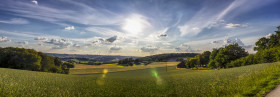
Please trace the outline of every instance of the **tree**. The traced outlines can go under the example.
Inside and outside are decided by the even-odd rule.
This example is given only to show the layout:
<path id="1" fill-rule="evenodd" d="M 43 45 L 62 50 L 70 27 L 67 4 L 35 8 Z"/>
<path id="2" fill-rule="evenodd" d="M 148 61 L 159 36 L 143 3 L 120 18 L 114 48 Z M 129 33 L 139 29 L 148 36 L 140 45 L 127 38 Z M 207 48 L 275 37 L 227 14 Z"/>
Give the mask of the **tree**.
<path id="1" fill-rule="evenodd" d="M 201 58 L 200 61 L 201 65 L 205 65 L 208 64 L 209 60 L 210 62 L 210 58 L 211 52 L 209 51 L 204 51 L 201 55 L 202 60 Z"/>
<path id="2" fill-rule="evenodd" d="M 226 48 L 221 48 L 218 50 L 217 50 L 218 52 L 216 56 L 215 53 L 216 55 L 216 50 L 214 53 L 214 49 L 210 56 L 210 61 L 212 61 L 211 63 L 212 66 L 213 64 L 213 62 L 214 62 L 216 66 L 220 67 L 221 68 L 226 68 L 227 63 L 228 63 L 234 60 L 238 59 L 242 57 L 244 57 L 248 55 L 248 51 L 247 53 L 244 48 L 243 48 L 237 44 L 231 44 L 225 47 Z M 215 56 L 214 60 L 213 59 L 213 58 L 214 54 Z M 208 64 L 209 66 L 211 64 Z"/>
<path id="3" fill-rule="evenodd" d="M 177 58 L 176 61 L 183 61 L 185 59 L 181 58 Z"/>
<path id="4" fill-rule="evenodd" d="M 189 68 L 193 68 L 198 64 L 198 60 L 195 58 L 187 58 L 186 63 L 186 67 Z"/>
<path id="5" fill-rule="evenodd" d="M 209 58 L 209 60 L 214 60 L 219 51 L 219 49 L 213 49 L 213 50 L 210 55 Z"/>
<path id="6" fill-rule="evenodd" d="M 177 68 L 188 68 L 186 66 L 186 62 L 185 61 L 181 61 L 177 66 Z"/>
<path id="7" fill-rule="evenodd" d="M 62 64 L 61 60 L 57 57 L 54 58 L 54 63 L 55 65 L 60 67 L 63 63 Z"/>
<path id="8" fill-rule="evenodd" d="M 36 50 L 31 49 L 17 48 L 11 47 L 8 47 L 4 48 L 0 48 L 0 67 L 9 68 L 21 69 L 37 71 L 43 71 L 50 72 L 63 73 L 61 65 L 62 63 L 60 59 L 58 58 L 54 58 L 43 53 L 35 51 Z"/>
<path id="9" fill-rule="evenodd" d="M 68 68 L 74 68 L 76 66 L 72 63 L 66 62 L 64 62 L 62 66 L 65 66 Z M 64 67 L 64 68 L 65 68 L 66 67 Z"/>

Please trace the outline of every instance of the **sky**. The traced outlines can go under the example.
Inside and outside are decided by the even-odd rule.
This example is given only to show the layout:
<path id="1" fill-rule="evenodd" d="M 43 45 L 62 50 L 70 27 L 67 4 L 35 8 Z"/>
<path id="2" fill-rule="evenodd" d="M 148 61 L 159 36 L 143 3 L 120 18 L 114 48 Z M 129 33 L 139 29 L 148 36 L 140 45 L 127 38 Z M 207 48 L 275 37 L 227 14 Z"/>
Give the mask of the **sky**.
<path id="1" fill-rule="evenodd" d="M 229 44 L 236 43 L 245 48 L 250 53 L 254 53 L 253 48 L 256 41 L 262 37 L 268 37 L 276 31 L 276 27 L 280 26 L 280 1 L 278 0 L 0 0 L 0 47 L 16 47 L 33 49 L 47 53 L 76 54 L 107 55 L 142 56 L 165 53 L 199 53 L 216 48 L 223 47 Z"/>

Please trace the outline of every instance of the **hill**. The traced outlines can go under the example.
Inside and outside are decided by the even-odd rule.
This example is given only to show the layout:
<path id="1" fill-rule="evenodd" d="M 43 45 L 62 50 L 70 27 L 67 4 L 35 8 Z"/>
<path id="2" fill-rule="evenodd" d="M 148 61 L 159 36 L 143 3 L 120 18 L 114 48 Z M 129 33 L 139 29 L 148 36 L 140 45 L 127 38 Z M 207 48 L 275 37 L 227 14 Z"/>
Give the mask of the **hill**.
<path id="1" fill-rule="evenodd" d="M 160 54 L 148 56 L 140 58 L 138 59 L 141 61 L 152 61 L 161 62 L 171 60 L 175 58 L 180 58 L 193 57 L 199 54 L 197 53 L 166 53 L 164 54 Z"/>
<path id="2" fill-rule="evenodd" d="M 64 54 L 50 53 L 46 53 L 47 55 L 55 57 L 59 57 L 62 61 L 65 61 L 73 59 L 77 60 L 77 62 L 82 61 L 80 62 L 86 61 L 88 61 L 83 63 L 87 63 L 89 61 L 97 61 L 105 63 L 111 63 L 116 62 L 122 59 L 129 58 L 139 58 L 141 57 L 131 56 L 126 56 L 110 55 L 90 55 L 86 54 L 88 55 L 80 54 Z"/>

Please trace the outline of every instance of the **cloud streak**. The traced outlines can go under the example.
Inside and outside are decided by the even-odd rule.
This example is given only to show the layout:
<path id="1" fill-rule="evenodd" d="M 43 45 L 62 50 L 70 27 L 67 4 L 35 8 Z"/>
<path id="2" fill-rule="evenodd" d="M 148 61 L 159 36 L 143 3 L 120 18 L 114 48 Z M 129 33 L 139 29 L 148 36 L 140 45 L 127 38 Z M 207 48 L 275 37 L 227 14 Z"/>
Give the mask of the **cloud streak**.
<path id="1" fill-rule="evenodd" d="M 0 23 L 15 24 L 29 24 L 29 21 L 25 19 L 21 18 L 13 18 L 9 20 L 0 20 Z"/>

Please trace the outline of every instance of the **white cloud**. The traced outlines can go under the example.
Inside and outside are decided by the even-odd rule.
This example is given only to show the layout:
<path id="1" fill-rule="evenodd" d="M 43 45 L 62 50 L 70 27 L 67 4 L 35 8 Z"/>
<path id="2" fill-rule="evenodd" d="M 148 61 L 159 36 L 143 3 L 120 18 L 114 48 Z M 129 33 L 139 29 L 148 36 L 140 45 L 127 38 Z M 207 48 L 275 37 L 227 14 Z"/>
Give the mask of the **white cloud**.
<path id="1" fill-rule="evenodd" d="M 243 24 L 234 24 L 230 23 L 226 25 L 225 28 L 234 28 L 247 27 L 249 25 Z"/>
<path id="2" fill-rule="evenodd" d="M 236 43 L 241 46 L 244 46 L 244 44 L 239 38 L 235 37 L 229 37 L 224 39 L 224 43 L 225 45 L 234 44 Z"/>
<path id="3" fill-rule="evenodd" d="M 0 43 L 3 42 L 10 42 L 11 40 L 4 36 L 3 36 L 1 37 L 0 38 Z"/>
<path id="4" fill-rule="evenodd" d="M 200 28 L 196 27 L 192 27 L 188 25 L 182 25 L 184 26 L 180 26 L 178 27 L 181 33 L 181 36 L 186 36 L 184 35 L 190 36 L 194 36 L 198 34 L 201 30 Z"/>
<path id="5" fill-rule="evenodd" d="M 184 43 L 185 44 L 182 44 L 179 46 L 175 48 L 176 52 L 193 52 L 191 53 L 195 52 L 199 52 L 202 50 L 195 50 L 191 48 L 192 47 L 188 45 Z"/>
<path id="6" fill-rule="evenodd" d="M 35 38 L 34 39 L 34 40 L 43 41 L 47 41 L 49 39 L 45 37 L 37 37 Z"/>
<path id="7" fill-rule="evenodd" d="M 159 50 L 159 47 L 151 46 L 146 46 L 148 47 L 143 47 L 139 50 L 142 52 L 145 52 L 154 53 Z"/>
<path id="8" fill-rule="evenodd" d="M 16 42 L 17 44 L 26 45 L 29 43 L 26 41 L 22 41 L 24 42 Z"/>
<path id="9" fill-rule="evenodd" d="M 13 18 L 9 20 L 0 20 L 0 23 L 15 24 L 27 24 L 30 22 L 28 20 L 20 18 Z"/>
<path id="10" fill-rule="evenodd" d="M 64 30 L 75 30 L 75 27 L 73 26 L 69 26 L 64 28 L 66 29 Z"/>
<path id="11" fill-rule="evenodd" d="M 68 48 L 71 44 L 72 46 L 72 42 L 66 39 L 52 39 L 49 41 L 45 41 L 45 43 L 56 45 L 56 46 L 52 48 L 57 49 Z"/>
<path id="12" fill-rule="evenodd" d="M 88 46 L 87 45 L 83 46 L 81 46 L 78 44 L 74 44 L 73 47 L 78 48 L 88 48 Z"/>
<path id="13" fill-rule="evenodd" d="M 220 45 L 222 47 L 226 46 L 230 44 L 237 44 L 242 47 L 248 49 L 248 48 L 252 48 L 252 45 L 246 45 L 242 42 L 244 41 L 240 41 L 242 40 L 236 37 L 226 37 L 222 40 L 218 40 L 212 41 L 212 44 Z"/>
<path id="14" fill-rule="evenodd" d="M 264 37 L 269 38 L 272 36 L 272 33 L 270 33 Z"/>
<path id="15" fill-rule="evenodd" d="M 116 46 L 112 46 L 114 47 L 110 47 L 110 51 L 118 51 L 122 49 L 123 48 Z"/>
<path id="16" fill-rule="evenodd" d="M 38 1 L 34 0 L 31 1 L 31 2 L 37 5 L 38 5 Z"/>

